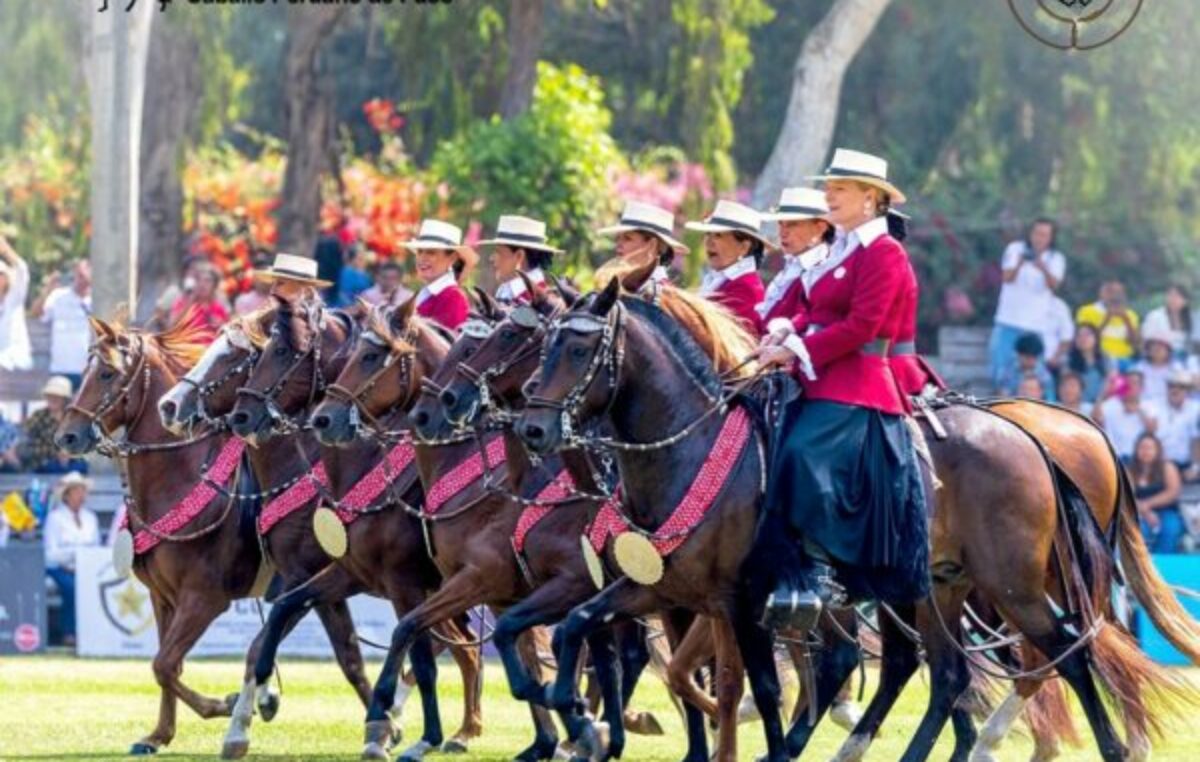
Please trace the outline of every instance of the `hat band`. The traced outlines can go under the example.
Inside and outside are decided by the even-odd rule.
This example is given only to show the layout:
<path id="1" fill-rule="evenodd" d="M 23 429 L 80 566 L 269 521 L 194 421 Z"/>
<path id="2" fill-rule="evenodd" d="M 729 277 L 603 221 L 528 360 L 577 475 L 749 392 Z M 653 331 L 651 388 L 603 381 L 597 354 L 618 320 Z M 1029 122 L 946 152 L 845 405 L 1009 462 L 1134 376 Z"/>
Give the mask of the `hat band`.
<path id="1" fill-rule="evenodd" d="M 740 221 L 722 217 L 713 216 L 708 218 L 707 223 L 731 227 L 755 235 L 760 235 L 760 231 L 758 227 Z"/>
<path id="2" fill-rule="evenodd" d="M 800 214 L 810 214 L 816 216 L 821 216 L 827 213 L 827 211 L 819 208 L 793 205 L 781 205 L 775 210 L 779 213 Z"/>
<path id="3" fill-rule="evenodd" d="M 863 170 L 844 169 L 837 167 L 831 167 L 826 170 L 826 175 L 852 178 L 857 177 L 867 177 L 884 182 L 888 182 L 887 177 Z"/>
<path id="4" fill-rule="evenodd" d="M 276 275 L 288 276 L 305 279 L 316 279 L 316 275 L 285 267 L 274 267 L 269 271 Z"/>
<path id="5" fill-rule="evenodd" d="M 620 222 L 621 226 L 644 228 L 664 236 L 673 237 L 673 231 L 666 227 L 652 222 L 630 218 L 622 218 Z"/>
<path id="6" fill-rule="evenodd" d="M 546 245 L 546 238 L 543 236 L 539 236 L 501 231 L 498 231 L 497 236 L 498 239 L 508 239 L 516 241 L 540 245 Z"/>
<path id="7" fill-rule="evenodd" d="M 422 243 L 429 242 L 441 244 L 451 248 L 459 246 L 460 244 L 448 238 L 426 234 L 420 234 L 416 240 L 416 243 Z"/>

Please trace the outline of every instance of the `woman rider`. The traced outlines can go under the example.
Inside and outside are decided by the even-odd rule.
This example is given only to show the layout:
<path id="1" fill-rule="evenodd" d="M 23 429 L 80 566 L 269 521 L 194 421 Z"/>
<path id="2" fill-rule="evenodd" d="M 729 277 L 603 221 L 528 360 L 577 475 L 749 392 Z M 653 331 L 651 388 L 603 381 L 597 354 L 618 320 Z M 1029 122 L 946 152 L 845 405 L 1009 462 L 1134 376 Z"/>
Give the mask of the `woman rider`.
<path id="1" fill-rule="evenodd" d="M 599 229 L 598 234 L 616 237 L 616 252 L 619 260 L 636 267 L 652 259 L 658 263 L 644 288 L 653 288 L 670 281 L 669 268 L 676 255 L 686 256 L 689 248 L 673 237 L 675 217 L 672 213 L 659 207 L 639 201 L 627 201 L 617 225 Z"/>
<path id="2" fill-rule="evenodd" d="M 910 406 L 886 359 L 909 310 L 906 293 L 911 271 L 905 248 L 889 234 L 888 209 L 906 199 L 887 178 L 887 161 L 865 153 L 838 148 L 824 176 L 829 218 L 839 232 L 828 258 L 803 276 L 805 294 L 788 324 L 777 323 L 756 354 L 762 364 L 794 368 L 805 393 L 787 406 L 784 433 L 773 464 L 766 509 L 792 533 L 791 559 L 773 560 L 778 585 L 767 601 L 766 621 L 772 625 L 787 624 L 807 631 L 825 607 L 842 605 L 848 598 L 907 603 L 921 599 L 929 592 L 926 498 L 916 455 L 904 418 Z M 760 544 L 771 539 L 760 533 Z"/>
<path id="3" fill-rule="evenodd" d="M 756 306 L 764 299 L 765 290 L 758 271 L 766 251 L 776 247 L 760 233 L 762 219 L 757 211 L 736 202 L 721 200 L 707 219 L 687 223 L 687 229 L 705 233 L 704 244 L 710 269 L 705 273 L 699 294 L 725 307 L 739 319 L 745 329 L 757 337 L 763 333 Z"/>
<path id="4" fill-rule="evenodd" d="M 546 226 L 544 222 L 527 217 L 514 215 L 503 215 L 499 219 L 495 238 L 481 241 L 480 246 L 495 246 L 491 259 L 498 285 L 495 295 L 496 299 L 504 304 L 528 303 L 533 299 L 521 277 L 522 271 L 537 290 L 545 290 L 547 286 L 544 271 L 549 269 L 553 255 L 562 251 L 548 244 L 546 237 Z"/>
<path id="5" fill-rule="evenodd" d="M 462 230 L 455 225 L 437 220 L 427 219 L 422 221 L 417 237 L 403 245 L 415 253 L 417 275 L 424 285 L 416 297 L 418 314 L 454 332 L 467 319 L 470 304 L 458 281 L 477 260 L 474 250 L 462 244 Z"/>
<path id="6" fill-rule="evenodd" d="M 823 192 L 814 188 L 787 188 L 782 192 L 778 206 L 770 213 L 763 215 L 763 219 L 778 222 L 781 247 L 784 252 L 784 267 L 769 284 L 764 299 L 756 308 L 766 332 L 770 333 L 772 321 L 778 320 L 788 324 L 804 298 L 803 274 L 813 269 L 829 256 L 829 246 L 835 239 L 835 228 L 825 217 L 829 213 Z M 777 329 L 786 330 L 787 326 L 776 322 Z"/>

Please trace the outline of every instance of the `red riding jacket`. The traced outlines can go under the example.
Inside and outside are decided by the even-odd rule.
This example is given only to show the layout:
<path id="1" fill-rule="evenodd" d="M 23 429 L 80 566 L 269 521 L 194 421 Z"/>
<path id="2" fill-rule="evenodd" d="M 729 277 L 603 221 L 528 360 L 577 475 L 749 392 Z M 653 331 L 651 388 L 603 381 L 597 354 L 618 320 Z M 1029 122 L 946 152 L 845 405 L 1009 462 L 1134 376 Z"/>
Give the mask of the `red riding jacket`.
<path id="1" fill-rule="evenodd" d="M 454 332 L 467 319 L 470 307 L 466 294 L 456 282 L 452 273 L 448 273 L 423 289 L 418 296 L 417 313 L 421 316 L 435 321 Z M 448 277 L 450 282 L 442 280 Z"/>
<path id="2" fill-rule="evenodd" d="M 763 325 L 755 308 L 764 298 L 765 288 L 757 270 L 753 268 L 753 259 L 748 258 L 750 263 L 750 270 L 722 282 L 712 290 L 703 294 L 706 298 L 723 306 L 736 316 L 746 329 L 756 337 L 762 335 Z M 730 268 L 740 266 L 736 264 Z"/>

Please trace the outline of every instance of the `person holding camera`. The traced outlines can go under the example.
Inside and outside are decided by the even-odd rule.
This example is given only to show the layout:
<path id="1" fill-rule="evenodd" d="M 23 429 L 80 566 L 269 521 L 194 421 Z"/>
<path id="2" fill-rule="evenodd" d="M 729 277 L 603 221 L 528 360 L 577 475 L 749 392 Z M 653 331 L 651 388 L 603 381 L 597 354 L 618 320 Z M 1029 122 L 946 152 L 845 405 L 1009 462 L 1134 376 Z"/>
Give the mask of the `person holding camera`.
<path id="1" fill-rule="evenodd" d="M 27 295 L 30 277 L 28 266 L 12 247 L 4 236 L 0 234 L 0 370 L 29 370 L 33 365 L 31 347 L 25 320 L 25 300 Z"/>
<path id="2" fill-rule="evenodd" d="M 1139 316 L 1129 305 L 1124 285 L 1119 280 L 1109 279 L 1100 286 L 1098 301 L 1082 306 L 1076 313 L 1076 324 L 1093 326 L 1099 334 L 1101 351 L 1118 365 L 1118 370 L 1127 370 L 1136 358 L 1137 350 L 1141 344 Z"/>
<path id="3" fill-rule="evenodd" d="M 92 284 L 90 264 L 85 258 L 75 263 L 69 273 L 62 275 L 56 273 L 48 276 L 40 294 L 31 307 L 30 315 L 51 325 L 50 359 L 49 372 L 53 375 L 65 376 L 71 382 L 72 388 L 78 389 L 87 360 L 91 334 L 89 319 L 92 313 Z"/>
<path id="4" fill-rule="evenodd" d="M 1057 230 L 1055 222 L 1047 218 L 1039 218 L 1032 223 L 1024 240 L 1011 242 L 1005 249 L 1002 260 L 1003 279 L 989 347 L 989 357 L 993 384 L 999 386 L 1002 375 L 1012 363 L 1018 338 L 1027 333 L 1042 333 L 1045 327 L 1044 323 L 1052 311 L 1054 295 L 1065 277 L 1066 260 L 1063 254 L 1054 248 Z"/>

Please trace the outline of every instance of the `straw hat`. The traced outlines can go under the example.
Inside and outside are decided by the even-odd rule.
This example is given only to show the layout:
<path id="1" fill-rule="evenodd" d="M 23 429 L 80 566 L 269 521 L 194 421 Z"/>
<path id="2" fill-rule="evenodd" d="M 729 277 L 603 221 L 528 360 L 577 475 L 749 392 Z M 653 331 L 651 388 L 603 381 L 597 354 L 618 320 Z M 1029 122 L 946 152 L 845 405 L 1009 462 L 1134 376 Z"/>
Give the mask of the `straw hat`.
<path id="1" fill-rule="evenodd" d="M 67 399 L 71 399 L 73 395 L 73 389 L 71 381 L 67 377 L 60 375 L 56 375 L 50 377 L 42 389 L 42 396 L 54 396 Z"/>
<path id="2" fill-rule="evenodd" d="M 1166 345 L 1169 347 L 1174 347 L 1174 336 L 1169 329 L 1159 328 L 1152 328 L 1143 334 L 1142 338 L 1144 347 L 1152 342 L 1158 342 Z"/>
<path id="3" fill-rule="evenodd" d="M 687 229 L 704 233 L 725 232 L 740 232 L 762 242 L 767 249 L 773 250 L 778 247 L 761 233 L 762 217 L 759 212 L 745 205 L 730 200 L 720 200 L 710 215 L 701 221 L 690 221 L 685 224 Z"/>
<path id="4" fill-rule="evenodd" d="M 459 250 L 464 248 L 462 242 L 463 234 L 461 228 L 450 223 L 434 219 L 424 219 L 421 223 L 417 236 L 413 239 L 402 244 L 404 248 L 415 251 L 432 249 Z"/>
<path id="5" fill-rule="evenodd" d="M 770 212 L 761 215 L 764 220 L 771 221 L 797 221 L 813 219 L 823 219 L 828 213 L 828 208 L 823 191 L 817 189 L 804 187 L 789 187 L 782 191 L 779 202 Z"/>
<path id="6" fill-rule="evenodd" d="M 1181 368 L 1179 368 L 1172 371 L 1169 375 L 1167 381 L 1167 385 L 1181 387 L 1188 389 L 1192 388 L 1194 384 L 1194 379 L 1192 374 Z"/>
<path id="7" fill-rule="evenodd" d="M 862 152 L 848 149 L 838 148 L 824 174 L 810 177 L 809 180 L 851 180 L 867 184 L 885 191 L 889 196 L 893 204 L 900 204 L 906 201 L 906 195 L 888 180 L 888 162 L 883 158 Z"/>
<path id="8" fill-rule="evenodd" d="M 618 224 L 597 230 L 600 235 L 614 236 L 624 232 L 639 231 L 658 237 L 678 253 L 685 254 L 689 251 L 688 247 L 673 237 L 674 215 L 665 209 L 654 205 L 638 201 L 627 201 L 621 214 Z"/>
<path id="9" fill-rule="evenodd" d="M 71 488 L 79 486 L 91 491 L 93 487 L 93 481 L 76 471 L 71 471 L 64 475 L 59 481 L 56 486 L 59 494 L 63 494 Z"/>
<path id="10" fill-rule="evenodd" d="M 511 247 L 531 249 L 547 252 L 553 254 L 562 253 L 561 249 L 556 248 L 547 242 L 546 233 L 546 223 L 529 217 L 514 215 L 502 215 L 498 221 L 496 234 L 494 238 L 480 241 L 478 245 L 507 245 Z"/>
<path id="11" fill-rule="evenodd" d="M 316 259 L 284 253 L 278 253 L 275 257 L 271 267 L 264 270 L 256 270 L 254 274 L 255 279 L 271 282 L 282 280 L 288 280 L 313 286 L 319 288 L 327 288 L 333 284 L 329 281 L 322 280 L 317 277 L 318 267 Z"/>

